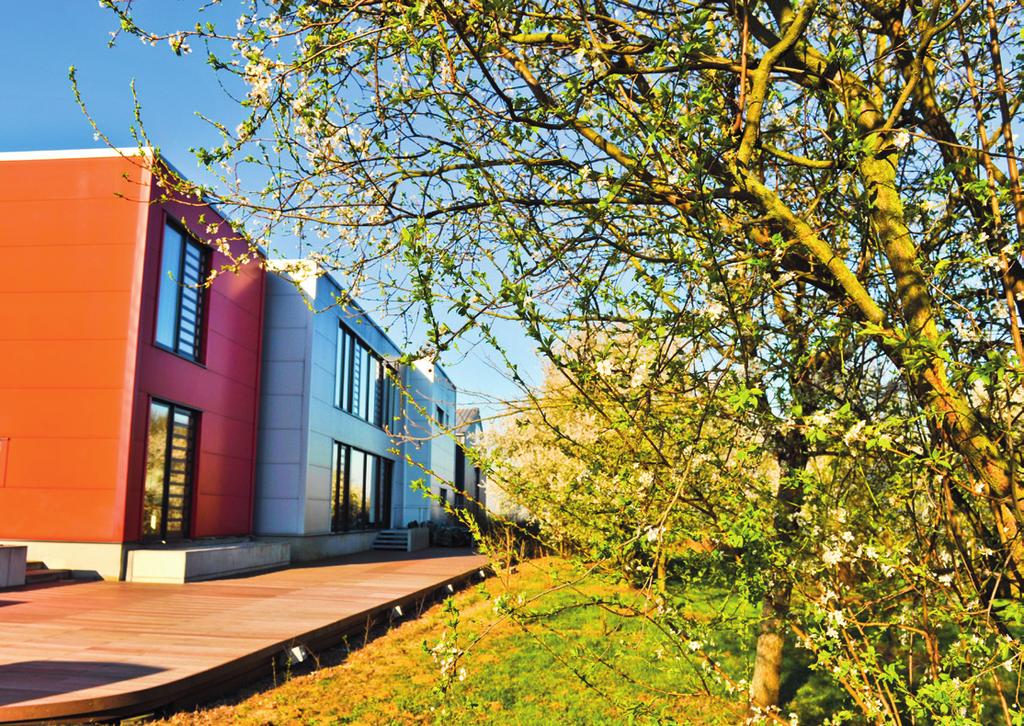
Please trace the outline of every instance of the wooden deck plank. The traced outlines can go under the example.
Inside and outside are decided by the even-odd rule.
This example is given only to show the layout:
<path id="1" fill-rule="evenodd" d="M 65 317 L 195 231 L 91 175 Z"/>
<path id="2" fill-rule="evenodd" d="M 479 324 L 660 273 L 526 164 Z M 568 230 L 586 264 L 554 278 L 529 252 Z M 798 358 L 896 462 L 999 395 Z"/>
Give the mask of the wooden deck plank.
<path id="1" fill-rule="evenodd" d="M 268 665 L 271 657 L 289 643 L 339 634 L 390 603 L 407 600 L 471 575 L 485 564 L 484 558 L 459 550 L 429 550 L 417 553 L 389 552 L 362 553 L 325 564 L 315 564 L 233 579 L 177 585 L 98 582 L 0 592 L 0 723 L 27 720 L 65 719 L 92 715 L 141 713 L 188 696 L 192 689 L 208 689 Z"/>

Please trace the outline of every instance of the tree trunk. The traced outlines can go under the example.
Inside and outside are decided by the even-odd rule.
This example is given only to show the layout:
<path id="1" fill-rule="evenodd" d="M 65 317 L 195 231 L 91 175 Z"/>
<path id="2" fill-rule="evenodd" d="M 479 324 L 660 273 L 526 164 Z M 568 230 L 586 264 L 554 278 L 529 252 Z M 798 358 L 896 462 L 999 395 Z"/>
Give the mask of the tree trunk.
<path id="1" fill-rule="evenodd" d="M 785 634 L 785 624 L 789 609 L 791 588 L 787 583 L 775 587 L 765 597 L 762 609 L 762 616 L 757 643 L 754 670 L 750 688 L 750 705 L 752 710 L 756 709 L 761 711 L 778 708 L 779 703 Z"/>
<path id="2" fill-rule="evenodd" d="M 764 596 L 756 649 L 754 669 L 749 696 L 750 711 L 778 710 L 787 618 L 789 613 L 792 588 L 792 581 L 784 564 L 778 564 L 771 574 L 772 580 Z M 776 451 L 780 463 L 793 480 L 781 477 L 775 503 L 774 524 L 780 548 L 785 552 L 793 540 L 798 525 L 794 516 L 804 501 L 804 488 L 795 472 L 804 472 L 810 461 L 802 433 L 790 432 L 776 439 Z M 807 402 L 810 411 L 814 406 Z"/>

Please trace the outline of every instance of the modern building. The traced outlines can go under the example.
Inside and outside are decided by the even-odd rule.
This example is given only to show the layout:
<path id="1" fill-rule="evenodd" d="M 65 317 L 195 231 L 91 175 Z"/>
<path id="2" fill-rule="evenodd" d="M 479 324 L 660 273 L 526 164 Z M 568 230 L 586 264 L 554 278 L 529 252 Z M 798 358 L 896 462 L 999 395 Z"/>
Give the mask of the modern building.
<path id="1" fill-rule="evenodd" d="M 28 559 L 112 578 L 125 577 L 130 551 L 148 545 L 251 535 L 254 500 L 254 476 L 265 276 L 261 264 L 248 263 L 228 272 L 229 256 L 245 254 L 247 246 L 211 207 L 194 198 L 184 199 L 157 184 L 154 171 L 167 163 L 144 150 L 0 153 L 0 543 L 29 545 Z M 211 271 L 218 273 L 209 286 L 201 285 Z"/>
<path id="2" fill-rule="evenodd" d="M 486 490 L 481 468 L 477 464 L 473 454 L 473 447 L 477 445 L 483 430 L 480 410 L 474 407 L 457 409 L 455 430 L 457 447 L 456 452 L 455 474 L 456 504 L 457 508 L 468 508 L 481 522 L 486 514 Z"/>
<path id="3" fill-rule="evenodd" d="M 400 365 L 401 351 L 359 305 L 339 301 L 343 290 L 334 278 L 308 261 L 284 260 L 267 263 L 277 274 L 268 275 L 257 473 L 256 530 L 261 539 L 289 544 L 293 560 L 312 560 L 371 548 L 380 531 L 440 517 L 441 508 L 413 483 L 421 481 L 425 490 L 439 496 L 454 481 L 454 443 L 447 434 L 455 413 L 456 390 L 440 367 L 421 360 L 414 365 Z"/>

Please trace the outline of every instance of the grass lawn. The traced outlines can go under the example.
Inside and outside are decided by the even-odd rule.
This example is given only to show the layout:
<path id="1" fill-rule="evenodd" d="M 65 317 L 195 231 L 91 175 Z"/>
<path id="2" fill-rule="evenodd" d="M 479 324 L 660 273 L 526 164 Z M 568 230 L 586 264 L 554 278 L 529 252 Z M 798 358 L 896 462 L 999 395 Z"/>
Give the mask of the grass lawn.
<path id="1" fill-rule="evenodd" d="M 176 724 L 354 723 L 537 724 L 612 724 L 637 723 L 733 724 L 742 721 L 742 694 L 730 697 L 701 671 L 697 658 L 638 617 L 623 616 L 619 603 L 638 603 L 637 595 L 624 586 L 594 575 L 580 580 L 564 561 L 550 558 L 523 563 L 509 578 L 496 577 L 456 594 L 451 601 L 459 615 L 456 644 L 466 651 L 454 670 L 464 677 L 452 679 L 450 690 L 442 694 L 440 666 L 427 650 L 451 633 L 452 612 L 440 604 L 365 644 L 361 642 L 324 654 L 320 670 L 284 679 L 234 703 L 175 715 L 166 722 Z M 546 615 L 520 624 L 495 612 L 500 597 Z M 593 604 L 594 597 L 605 602 L 605 608 Z M 746 643 L 734 646 L 742 652 L 750 647 Z"/>

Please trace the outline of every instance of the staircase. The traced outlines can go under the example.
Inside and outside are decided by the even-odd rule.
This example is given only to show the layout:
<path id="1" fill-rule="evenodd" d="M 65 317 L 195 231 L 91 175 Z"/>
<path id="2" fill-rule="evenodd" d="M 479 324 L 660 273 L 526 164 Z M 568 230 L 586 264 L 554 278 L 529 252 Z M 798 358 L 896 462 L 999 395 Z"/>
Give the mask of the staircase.
<path id="1" fill-rule="evenodd" d="M 373 546 L 374 551 L 375 550 L 410 551 L 410 538 L 408 529 L 386 529 L 378 533 L 374 541 Z"/>
<path id="2" fill-rule="evenodd" d="M 44 563 L 40 561 L 30 561 L 26 563 L 25 585 L 34 585 L 68 580 L 72 579 L 72 575 L 71 570 L 65 569 L 48 569 Z"/>
<path id="3" fill-rule="evenodd" d="M 412 552 L 427 548 L 430 544 L 430 530 L 425 527 L 406 529 L 386 529 L 379 532 L 374 541 L 373 550 L 387 550 Z"/>

